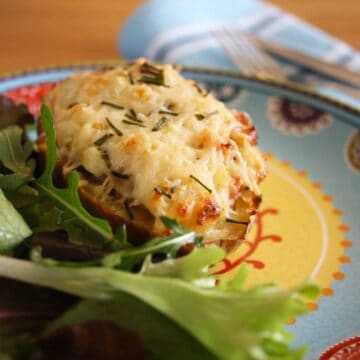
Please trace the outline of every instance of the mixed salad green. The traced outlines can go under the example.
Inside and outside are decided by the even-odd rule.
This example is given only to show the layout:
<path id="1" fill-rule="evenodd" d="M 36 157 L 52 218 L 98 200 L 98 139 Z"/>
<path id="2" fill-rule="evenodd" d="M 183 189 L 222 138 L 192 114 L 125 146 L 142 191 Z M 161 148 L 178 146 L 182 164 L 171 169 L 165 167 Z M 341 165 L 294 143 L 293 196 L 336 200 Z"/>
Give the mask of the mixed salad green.
<path id="1" fill-rule="evenodd" d="M 284 327 L 286 321 L 307 311 L 301 297 L 313 298 L 317 296 L 317 287 L 308 283 L 290 291 L 281 291 L 272 284 L 264 284 L 248 290 L 244 285 L 246 278 L 246 266 L 240 266 L 235 277 L 229 281 L 211 273 L 212 266 L 226 257 L 224 251 L 216 246 L 202 246 L 201 238 L 180 226 L 176 221 L 165 217 L 160 218 L 169 231 L 169 236 L 155 238 L 139 246 L 133 246 L 127 237 L 125 225 L 113 230 L 106 220 L 94 217 L 82 206 L 78 193 L 79 177 L 75 169 L 71 174 L 66 187 L 59 188 L 54 184 L 53 177 L 57 159 L 56 137 L 52 115 L 44 104 L 41 109 L 41 117 L 47 140 L 46 166 L 43 170 L 38 167 L 36 145 L 28 139 L 26 129 L 11 122 L 0 133 L 0 276 L 10 279 L 57 290 L 74 296 L 74 302 L 54 320 L 46 322 L 40 330 L 22 329 L 21 324 L 5 321 L 11 315 L 15 320 L 19 307 L 9 315 L 0 305 L 0 357 L 17 358 L 31 358 L 46 338 L 63 328 L 98 321 L 114 324 L 135 334 L 144 350 L 143 357 L 156 359 L 301 359 L 305 349 L 292 349 L 289 344 L 291 337 Z M 56 255 L 60 247 L 66 251 L 81 251 L 91 255 L 80 260 Z M 122 358 L 120 352 L 113 358 Z"/>

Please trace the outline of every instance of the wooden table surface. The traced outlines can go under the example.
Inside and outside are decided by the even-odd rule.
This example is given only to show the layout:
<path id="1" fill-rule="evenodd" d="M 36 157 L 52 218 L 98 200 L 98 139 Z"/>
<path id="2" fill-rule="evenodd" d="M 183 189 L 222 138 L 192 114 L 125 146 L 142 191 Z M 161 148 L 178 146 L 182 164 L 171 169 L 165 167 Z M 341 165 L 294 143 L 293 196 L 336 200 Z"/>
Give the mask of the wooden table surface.
<path id="1" fill-rule="evenodd" d="M 46 1 L 42 0 L 0 0 L 0 73 L 8 72 L 36 67 L 40 65 L 60 64 L 76 62 L 116 58 L 118 54 L 116 46 L 117 36 L 121 26 L 132 11 L 144 1 L 140 0 L 73 0 L 69 1 L 59 0 Z M 355 47 L 360 49 L 360 0 L 272 0 L 271 2 L 334 35 L 346 41 Z"/>

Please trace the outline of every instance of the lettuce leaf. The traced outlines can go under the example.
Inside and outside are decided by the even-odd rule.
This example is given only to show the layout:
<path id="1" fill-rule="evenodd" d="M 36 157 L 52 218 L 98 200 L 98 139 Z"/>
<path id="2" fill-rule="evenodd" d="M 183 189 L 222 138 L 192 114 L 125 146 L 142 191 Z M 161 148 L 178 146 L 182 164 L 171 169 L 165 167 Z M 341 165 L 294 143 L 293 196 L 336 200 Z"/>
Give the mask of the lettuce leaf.
<path id="1" fill-rule="evenodd" d="M 0 275 L 38 285 L 52 288 L 85 298 L 103 302 L 104 306 L 116 306 L 123 293 L 131 295 L 144 302 L 170 319 L 186 330 L 216 357 L 227 359 L 271 359 L 276 358 L 299 359 L 304 351 L 289 349 L 289 334 L 283 329 L 283 323 L 292 317 L 306 312 L 306 306 L 299 298 L 300 294 L 316 295 L 315 287 L 309 285 L 287 292 L 281 292 L 273 286 L 261 286 L 248 290 L 237 287 L 234 279 L 229 286 L 210 288 L 200 287 L 182 279 L 164 276 L 147 276 L 141 273 L 135 274 L 103 267 L 66 268 L 59 266 L 46 266 L 22 260 L 0 257 Z M 218 260 L 219 252 L 214 246 L 213 257 L 206 255 L 209 261 L 206 268 Z M 192 265 L 199 268 L 197 274 L 205 266 L 196 262 Z M 167 261 L 156 266 L 169 266 Z M 193 261 L 191 257 L 187 256 L 183 258 Z M 240 278 L 243 282 L 243 273 Z M 156 331 L 156 323 L 153 330 Z"/>
<path id="2" fill-rule="evenodd" d="M 46 335 L 50 335 L 55 331 L 65 326 L 71 326 L 83 323 L 91 320 L 110 321 L 123 328 L 133 331 L 141 340 L 147 354 L 147 358 L 180 360 L 184 359 L 193 360 L 215 360 L 215 356 L 181 327 L 159 312 L 142 301 L 125 293 L 119 292 L 115 301 L 110 301 L 106 302 L 90 300 L 84 300 L 64 314 L 47 329 Z"/>
<path id="3" fill-rule="evenodd" d="M 21 216 L 16 210 L 12 204 L 12 203 L 8 201 L 4 195 L 3 191 L 0 188 L 0 254 L 8 253 L 12 250 L 26 238 L 32 234 L 32 232 Z"/>
<path id="4" fill-rule="evenodd" d="M 25 176 L 32 176 L 35 164 L 34 159 L 29 159 L 32 152 L 32 146 L 31 142 L 27 141 L 23 144 L 23 131 L 20 127 L 16 126 L 11 126 L 0 132 L 0 161 L 2 165 L 12 172 L 15 173 L 21 174 Z"/>
<path id="5" fill-rule="evenodd" d="M 4 190 L 12 191 L 27 183 L 32 177 L 35 164 L 34 159 L 29 159 L 33 149 L 31 143 L 27 139 L 23 142 L 23 129 L 17 126 L 10 126 L 0 132 L 0 163 L 1 167 L 0 174 L 0 188 Z"/>
<path id="6" fill-rule="evenodd" d="M 209 264 L 213 264 L 219 262 L 224 258 L 225 254 L 223 250 L 216 246 L 210 246 L 205 248 L 195 248 L 187 255 L 183 257 L 166 260 L 160 263 L 153 263 L 150 257 L 146 258 L 142 266 L 141 271 L 141 275 L 164 277 L 179 278 L 188 281 L 195 281 L 193 282 L 201 281 L 204 285 L 207 283 L 214 285 L 214 279 L 210 277 L 210 273 Z"/>

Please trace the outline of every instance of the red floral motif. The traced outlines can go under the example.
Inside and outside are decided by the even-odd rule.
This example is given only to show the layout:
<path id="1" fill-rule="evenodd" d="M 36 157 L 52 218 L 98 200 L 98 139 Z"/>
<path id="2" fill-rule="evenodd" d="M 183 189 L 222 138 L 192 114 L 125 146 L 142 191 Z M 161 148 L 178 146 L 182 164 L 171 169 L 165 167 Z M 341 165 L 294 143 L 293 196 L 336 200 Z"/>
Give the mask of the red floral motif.
<path id="1" fill-rule="evenodd" d="M 31 113 L 35 116 L 39 116 L 40 107 L 46 94 L 57 84 L 55 83 L 42 83 L 44 84 L 31 85 L 18 88 L 7 91 L 5 95 L 12 99 L 16 103 L 23 103 L 27 105 Z"/>
<path id="2" fill-rule="evenodd" d="M 349 339 L 342 341 L 332 346 L 323 353 L 319 358 L 319 360 L 360 360 L 360 337 L 354 337 Z"/>
<path id="3" fill-rule="evenodd" d="M 275 215 L 279 212 L 275 209 L 270 208 L 262 211 L 258 213 L 256 217 L 255 222 L 256 231 L 255 238 L 252 242 L 248 241 L 244 241 L 241 246 L 247 246 L 248 248 L 244 255 L 233 261 L 226 259 L 223 260 L 224 267 L 220 270 L 214 273 L 218 275 L 226 273 L 238 266 L 243 262 L 247 263 L 251 265 L 257 269 L 261 269 L 265 267 L 265 264 L 261 261 L 251 258 L 251 257 L 261 243 L 268 240 L 275 242 L 281 242 L 282 240 L 280 236 L 271 234 L 269 235 L 263 235 L 263 217 L 269 214 Z"/>

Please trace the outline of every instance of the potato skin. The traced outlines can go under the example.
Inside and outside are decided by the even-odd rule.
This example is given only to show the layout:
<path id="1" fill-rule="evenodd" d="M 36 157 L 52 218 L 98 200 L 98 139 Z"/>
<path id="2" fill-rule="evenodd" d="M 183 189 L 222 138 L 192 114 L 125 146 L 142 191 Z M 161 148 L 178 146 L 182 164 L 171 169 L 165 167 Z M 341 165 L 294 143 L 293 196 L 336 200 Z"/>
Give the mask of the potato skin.
<path id="1" fill-rule="evenodd" d="M 118 229 L 121 225 L 125 224 L 126 226 L 127 234 L 129 242 L 135 245 L 141 245 L 155 235 L 150 232 L 144 227 L 142 227 L 117 213 L 110 208 L 96 201 L 96 199 L 92 195 L 87 192 L 85 188 L 80 186 L 79 189 L 79 194 L 82 203 L 85 208 L 93 215 L 108 220 L 114 230 Z"/>

